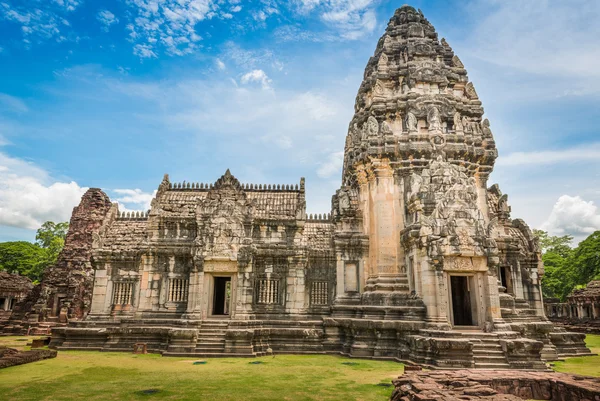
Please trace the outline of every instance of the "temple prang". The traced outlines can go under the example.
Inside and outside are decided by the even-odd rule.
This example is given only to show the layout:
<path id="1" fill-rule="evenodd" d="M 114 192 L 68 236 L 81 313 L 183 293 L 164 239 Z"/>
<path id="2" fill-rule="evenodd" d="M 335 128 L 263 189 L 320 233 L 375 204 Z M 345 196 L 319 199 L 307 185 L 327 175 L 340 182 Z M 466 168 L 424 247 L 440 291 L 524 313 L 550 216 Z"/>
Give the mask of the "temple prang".
<path id="1" fill-rule="evenodd" d="M 211 356 L 215 355 L 250 356 L 264 355 L 268 350 L 281 353 L 330 353 L 372 358 L 393 358 L 435 367 L 546 369 L 545 361 L 568 355 L 588 354 L 582 335 L 558 329 L 545 317 L 540 284 L 543 269 L 538 243 L 523 220 L 512 219 L 506 197 L 497 185 L 487 186 L 497 155 L 493 134 L 474 86 L 459 58 L 419 11 L 405 5 L 395 12 L 367 65 L 346 137 L 341 187 L 333 194 L 330 212 L 307 216 L 304 177 L 299 184 L 241 184 L 229 170 L 213 183 L 172 182 L 165 174 L 149 211 L 124 213 L 101 192 L 95 191 L 96 206 L 88 207 L 88 193 L 74 214 L 67 243 L 56 268 L 43 279 L 42 291 L 26 319 L 12 318 L 12 330 L 36 321 L 68 320 L 68 326 L 53 328 L 51 346 L 61 349 L 131 350 L 135 343 L 145 342 L 149 351 L 170 355 Z M 54 277 L 68 278 L 69 285 L 63 286 Z M 78 275 L 61 266 L 73 266 Z"/>

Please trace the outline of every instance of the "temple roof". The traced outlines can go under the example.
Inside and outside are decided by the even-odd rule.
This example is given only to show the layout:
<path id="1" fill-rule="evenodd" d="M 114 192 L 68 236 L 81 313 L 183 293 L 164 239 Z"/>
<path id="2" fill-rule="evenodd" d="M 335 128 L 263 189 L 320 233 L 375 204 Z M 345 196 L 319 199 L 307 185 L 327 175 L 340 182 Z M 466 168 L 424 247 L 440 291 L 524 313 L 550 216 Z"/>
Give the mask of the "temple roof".
<path id="1" fill-rule="evenodd" d="M 21 293 L 30 291 L 33 287 L 32 281 L 27 277 L 16 274 L 12 274 L 4 271 L 0 271 L 0 295 L 8 293 L 14 294 L 15 293 Z"/>
<path id="2" fill-rule="evenodd" d="M 462 63 L 445 40 L 439 40 L 434 28 L 420 11 L 406 5 L 396 10 L 365 69 L 364 78 L 356 98 L 355 113 L 350 124 L 346 144 L 344 166 L 344 185 L 353 183 L 356 163 L 367 163 L 372 157 L 385 157 L 405 168 L 421 167 L 440 156 L 449 161 L 459 163 L 469 162 L 469 168 L 484 175 L 490 172 L 497 154 L 488 120 L 482 120 L 483 110 L 477 94 Z"/>

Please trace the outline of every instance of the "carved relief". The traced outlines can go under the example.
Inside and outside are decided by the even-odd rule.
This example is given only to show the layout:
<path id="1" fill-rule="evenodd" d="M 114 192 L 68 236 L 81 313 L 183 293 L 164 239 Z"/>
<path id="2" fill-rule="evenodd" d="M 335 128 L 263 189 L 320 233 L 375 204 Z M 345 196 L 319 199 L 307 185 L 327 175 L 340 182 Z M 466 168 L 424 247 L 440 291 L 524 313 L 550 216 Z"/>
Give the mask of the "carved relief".
<path id="1" fill-rule="evenodd" d="M 377 136 L 379 133 L 379 124 L 376 119 L 372 116 L 371 116 L 367 119 L 366 126 L 368 136 Z"/>
<path id="2" fill-rule="evenodd" d="M 408 132 L 411 133 L 417 132 L 417 119 L 413 113 L 409 112 L 406 117 L 406 123 Z"/>

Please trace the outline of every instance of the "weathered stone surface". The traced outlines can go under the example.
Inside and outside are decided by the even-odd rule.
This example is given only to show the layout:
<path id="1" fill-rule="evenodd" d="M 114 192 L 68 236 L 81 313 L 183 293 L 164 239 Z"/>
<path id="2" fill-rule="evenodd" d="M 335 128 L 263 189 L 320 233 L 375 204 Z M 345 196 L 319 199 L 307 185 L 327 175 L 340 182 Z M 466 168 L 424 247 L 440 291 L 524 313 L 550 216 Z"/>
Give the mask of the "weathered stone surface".
<path id="1" fill-rule="evenodd" d="M 261 355 L 267 352 L 330 352 L 362 357 L 402 359 L 440 368 L 498 368 L 545 369 L 544 360 L 585 349 L 580 336 L 554 329 L 544 315 L 539 282 L 543 271 L 539 247 L 526 223 L 511 218 L 507 198 L 496 185 L 487 188 L 487 180 L 497 156 L 494 138 L 473 84 L 469 80 L 463 64 L 420 11 L 406 5 L 396 11 L 367 65 L 346 139 L 342 185 L 332 198 L 332 213 L 307 217 L 304 180 L 298 185 L 261 185 L 240 183 L 229 170 L 213 184 L 172 183 L 166 174 L 148 212 L 122 213 L 105 198 L 88 229 L 94 241 L 83 241 L 81 256 L 95 269 L 91 309 L 85 320 L 53 331 L 52 347 L 131 350 L 135 343 L 146 343 L 149 351 L 173 355 Z M 70 296 L 66 315 L 79 317 L 88 304 L 76 309 Z M 51 298 L 44 290 L 39 299 Z M 67 260 L 74 258 L 66 247 Z"/>
<path id="2" fill-rule="evenodd" d="M 13 309 L 19 301 L 26 297 L 33 288 L 32 282 L 29 278 L 15 274 L 11 274 L 4 271 L 0 271 L 0 322 L 8 319 Z"/>
<path id="3" fill-rule="evenodd" d="M 58 355 L 56 350 L 41 349 L 37 349 L 29 351 L 20 351 L 13 349 L 4 347 L 0 347 L 0 369 L 23 364 L 34 362 L 45 359 L 54 358 Z"/>
<path id="4" fill-rule="evenodd" d="M 16 305 L 4 331 L 23 332 L 32 324 L 45 321 L 65 323 L 70 319 L 81 319 L 88 312 L 92 300 L 93 274 L 91 259 L 93 238 L 97 233 L 104 221 L 111 204 L 108 197 L 100 189 L 92 188 L 84 194 L 80 203 L 73 211 L 63 251 L 61 252 L 55 265 L 48 268 L 44 275 L 41 283 L 24 299 Z"/>
<path id="5" fill-rule="evenodd" d="M 556 401 L 579 400 L 600 400 L 600 379 L 552 372 L 474 370 L 460 370 L 451 372 L 446 371 L 407 373 L 393 381 L 395 388 L 390 401 L 419 400 L 453 401 L 464 400 L 516 401 L 521 400 L 551 400 Z"/>

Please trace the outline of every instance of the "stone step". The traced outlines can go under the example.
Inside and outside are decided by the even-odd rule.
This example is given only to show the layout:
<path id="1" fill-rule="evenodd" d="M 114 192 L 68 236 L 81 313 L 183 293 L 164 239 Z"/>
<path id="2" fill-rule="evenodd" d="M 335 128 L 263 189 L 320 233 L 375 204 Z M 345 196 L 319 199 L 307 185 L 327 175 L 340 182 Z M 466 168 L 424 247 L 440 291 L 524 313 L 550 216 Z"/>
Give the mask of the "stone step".
<path id="1" fill-rule="evenodd" d="M 260 353 L 252 353 L 248 354 L 244 353 L 225 353 L 203 352 L 186 353 L 172 352 L 163 352 L 162 355 L 164 356 L 185 357 L 208 358 L 222 358 L 226 357 L 235 358 L 245 357 L 248 358 L 253 358 L 264 355 Z"/>
<path id="2" fill-rule="evenodd" d="M 224 346 L 226 342 L 224 340 L 222 341 L 204 341 L 200 340 L 196 342 L 196 346 L 200 346 L 205 347 L 203 346 L 212 347 L 222 347 Z"/>
<path id="3" fill-rule="evenodd" d="M 506 363 L 506 358 L 503 356 L 505 355 L 497 356 L 487 355 L 489 356 L 474 356 L 474 361 L 476 364 L 479 363 Z"/>
<path id="4" fill-rule="evenodd" d="M 199 334 L 198 338 L 200 341 L 200 339 L 208 341 L 212 340 L 219 341 L 227 339 L 225 338 L 227 337 L 223 334 L 224 335 L 207 335 Z"/>
<path id="5" fill-rule="evenodd" d="M 475 357 L 488 355 L 491 356 L 498 356 L 498 355 L 504 358 L 504 353 L 505 352 L 500 349 L 496 350 L 486 350 L 480 349 L 482 350 L 475 350 L 474 348 L 473 352 L 473 356 Z"/>
<path id="6" fill-rule="evenodd" d="M 222 354 L 225 352 L 224 348 L 223 348 L 218 349 L 216 348 L 196 347 L 195 352 L 195 353 L 206 354 Z"/>
<path id="7" fill-rule="evenodd" d="M 510 369 L 510 367 L 508 363 L 481 363 L 475 362 L 475 368 L 480 369 Z"/>

